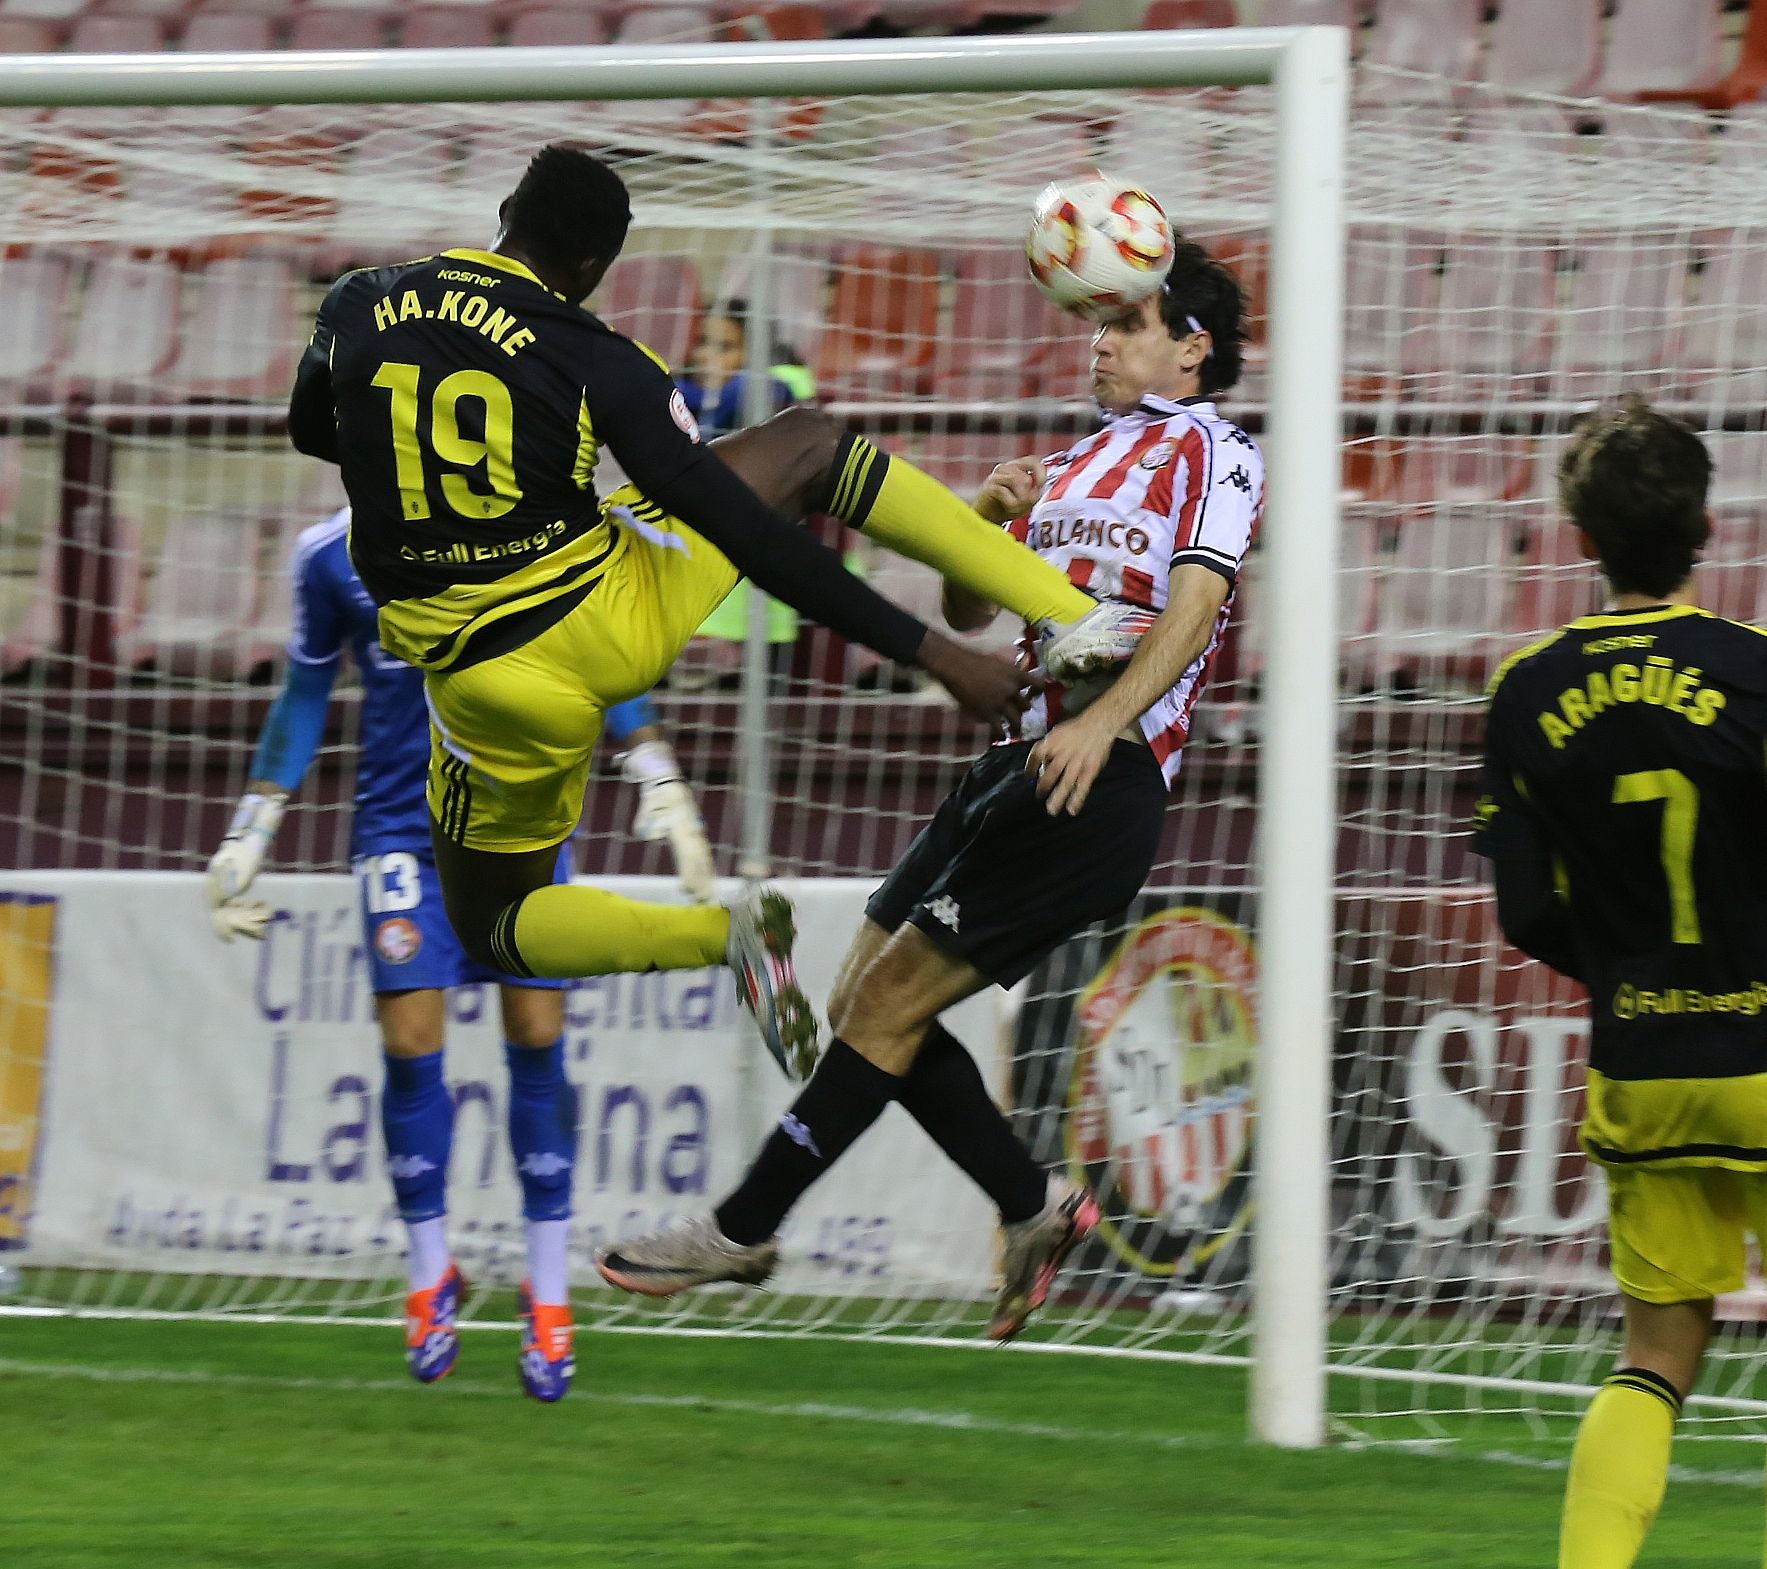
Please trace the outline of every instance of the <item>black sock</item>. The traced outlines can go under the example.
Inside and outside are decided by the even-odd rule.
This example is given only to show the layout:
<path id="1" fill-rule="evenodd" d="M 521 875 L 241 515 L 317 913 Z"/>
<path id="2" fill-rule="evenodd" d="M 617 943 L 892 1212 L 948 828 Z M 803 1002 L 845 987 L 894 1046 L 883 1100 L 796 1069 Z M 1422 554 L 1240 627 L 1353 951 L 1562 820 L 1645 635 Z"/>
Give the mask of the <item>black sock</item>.
<path id="1" fill-rule="evenodd" d="M 836 1038 L 791 1108 L 784 1114 L 743 1181 L 714 1213 L 718 1226 L 727 1238 L 743 1246 L 756 1244 L 772 1236 L 795 1203 L 876 1120 L 904 1081 L 871 1063 L 843 1041 Z"/>
<path id="2" fill-rule="evenodd" d="M 935 1021 L 909 1073 L 902 1080 L 897 1099 L 947 1155 L 990 1196 L 1007 1224 L 1040 1214 L 1047 1201 L 1047 1177 L 992 1098 L 970 1053 L 940 1024 Z"/>

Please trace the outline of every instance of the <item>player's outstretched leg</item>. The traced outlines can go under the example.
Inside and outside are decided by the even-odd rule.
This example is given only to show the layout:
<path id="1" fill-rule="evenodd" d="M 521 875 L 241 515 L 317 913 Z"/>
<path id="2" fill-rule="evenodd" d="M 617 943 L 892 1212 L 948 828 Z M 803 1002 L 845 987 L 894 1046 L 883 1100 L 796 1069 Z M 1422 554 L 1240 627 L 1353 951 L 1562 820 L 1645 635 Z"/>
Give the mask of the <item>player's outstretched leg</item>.
<path id="1" fill-rule="evenodd" d="M 767 1047 L 789 1079 L 802 1080 L 816 1060 L 815 1016 L 796 978 L 792 958 L 795 929 L 792 902 L 777 890 L 751 886 L 728 907 L 655 905 L 584 885 L 551 883 L 558 846 L 536 851 L 494 852 L 463 848 L 437 830 L 433 835 L 450 921 L 469 956 L 507 975 L 557 978 L 728 965 L 737 979 L 740 998 L 755 1016 Z"/>
<path id="2" fill-rule="evenodd" d="M 384 996 L 377 999 L 386 1049 L 382 1124 L 395 1200 L 408 1237 L 408 1291 L 405 1317 L 407 1362 L 412 1376 L 422 1383 L 436 1382 L 453 1370 L 458 1352 L 457 1320 L 467 1285 L 450 1254 L 446 1220 L 446 1182 L 454 1119 L 454 1102 L 443 1078 L 443 1054 L 439 1047 L 426 1048 L 441 1032 L 441 992 L 426 990 Z"/>
<path id="3" fill-rule="evenodd" d="M 884 453 L 825 414 L 799 406 L 716 443 L 719 455 L 767 502 L 789 517 L 822 510 L 898 553 L 931 566 L 947 578 L 1035 624 L 1046 621 L 1073 622 L 1095 608 L 1097 603 L 1058 570 L 987 521 L 943 485 L 899 456 Z"/>

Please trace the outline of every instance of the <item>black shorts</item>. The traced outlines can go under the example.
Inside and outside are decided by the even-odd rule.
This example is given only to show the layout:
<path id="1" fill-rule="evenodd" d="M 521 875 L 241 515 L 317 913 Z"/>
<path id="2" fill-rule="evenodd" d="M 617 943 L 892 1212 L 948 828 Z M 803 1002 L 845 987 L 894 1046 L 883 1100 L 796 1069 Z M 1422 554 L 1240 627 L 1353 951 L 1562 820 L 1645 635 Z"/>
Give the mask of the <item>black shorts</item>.
<path id="1" fill-rule="evenodd" d="M 1058 946 L 1088 925 L 1121 913 L 1141 890 L 1155 861 L 1168 789 L 1150 749 L 1118 738 L 1079 814 L 1050 817 L 1025 766 L 1032 742 L 990 747 L 946 800 L 866 906 L 867 917 L 889 932 L 910 921 L 946 953 L 962 958 L 1002 987 L 1017 983 Z"/>

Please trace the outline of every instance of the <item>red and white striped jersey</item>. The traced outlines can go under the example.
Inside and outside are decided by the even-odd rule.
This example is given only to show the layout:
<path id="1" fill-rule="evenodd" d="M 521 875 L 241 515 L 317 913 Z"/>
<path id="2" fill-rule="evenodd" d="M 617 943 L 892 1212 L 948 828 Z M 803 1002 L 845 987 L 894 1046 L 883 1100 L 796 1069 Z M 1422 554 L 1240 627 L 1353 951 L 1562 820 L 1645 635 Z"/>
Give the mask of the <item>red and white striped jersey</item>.
<path id="1" fill-rule="evenodd" d="M 1166 608 L 1171 570 L 1185 563 L 1201 564 L 1226 578 L 1230 586 L 1206 648 L 1168 692 L 1140 716 L 1140 724 L 1169 784 L 1177 775 L 1194 708 L 1227 625 L 1238 571 L 1258 525 L 1264 501 L 1264 466 L 1261 452 L 1249 436 L 1205 399 L 1169 400 L 1146 395 L 1134 411 L 1108 419 L 1103 429 L 1045 461 L 1048 474 L 1043 494 L 1028 516 L 1007 525 L 1015 535 L 1096 598 L 1121 600 L 1156 610 Z M 1035 701 L 1025 716 L 1021 734 L 1037 738 L 1062 719 L 1065 691 L 1057 685 Z"/>

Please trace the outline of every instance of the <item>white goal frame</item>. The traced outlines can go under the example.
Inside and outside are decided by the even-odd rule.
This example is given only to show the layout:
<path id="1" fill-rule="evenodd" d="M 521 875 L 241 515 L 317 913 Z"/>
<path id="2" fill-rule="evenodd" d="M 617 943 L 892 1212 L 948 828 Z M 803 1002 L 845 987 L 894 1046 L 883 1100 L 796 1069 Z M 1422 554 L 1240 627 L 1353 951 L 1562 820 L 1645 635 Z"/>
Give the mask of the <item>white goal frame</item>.
<path id="1" fill-rule="evenodd" d="M 386 52 L 0 56 L 0 107 L 32 107 L 616 100 L 715 96 L 736 98 L 1272 84 L 1275 90 L 1276 192 L 1271 227 L 1269 543 L 1261 609 L 1282 635 L 1266 637 L 1258 831 L 1261 1046 L 1258 1055 L 1252 1427 L 1261 1439 L 1288 1447 L 1314 1447 L 1325 1440 L 1332 914 L 1336 804 L 1335 747 L 1344 150 L 1349 85 L 1348 36 L 1341 28 L 1273 28 L 1178 32 L 551 49 L 409 50 Z"/>

